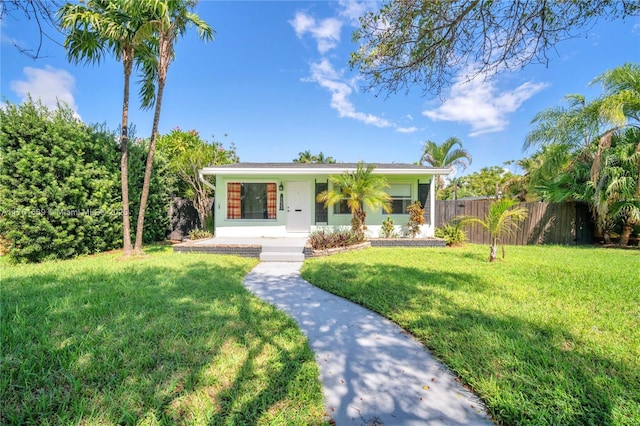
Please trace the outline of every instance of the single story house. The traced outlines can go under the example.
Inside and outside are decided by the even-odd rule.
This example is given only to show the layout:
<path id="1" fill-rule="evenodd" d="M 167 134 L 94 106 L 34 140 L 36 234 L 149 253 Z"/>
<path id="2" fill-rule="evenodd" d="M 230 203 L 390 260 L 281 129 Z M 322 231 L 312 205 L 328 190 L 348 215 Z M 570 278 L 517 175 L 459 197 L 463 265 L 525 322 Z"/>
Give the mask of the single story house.
<path id="1" fill-rule="evenodd" d="M 276 237 L 297 236 L 321 229 L 332 229 L 349 228 L 352 215 L 344 202 L 328 208 L 315 200 L 318 193 L 333 188 L 328 176 L 356 171 L 356 163 L 319 164 L 299 163 L 236 163 L 227 165 L 202 168 L 199 176 L 215 176 L 215 201 L 214 205 L 215 229 L 217 237 Z M 433 237 L 435 220 L 433 216 L 435 201 L 433 181 L 436 175 L 447 175 L 452 171 L 447 168 L 436 168 L 406 164 L 373 164 L 375 168 L 373 173 L 385 176 L 389 185 L 386 190 L 392 199 L 392 211 L 389 215 L 380 208 L 373 211 L 367 208 L 366 224 L 369 238 L 379 237 L 382 221 L 390 215 L 399 232 L 408 221 L 407 206 L 418 199 L 424 205 L 426 222 L 422 229 L 421 237 Z"/>

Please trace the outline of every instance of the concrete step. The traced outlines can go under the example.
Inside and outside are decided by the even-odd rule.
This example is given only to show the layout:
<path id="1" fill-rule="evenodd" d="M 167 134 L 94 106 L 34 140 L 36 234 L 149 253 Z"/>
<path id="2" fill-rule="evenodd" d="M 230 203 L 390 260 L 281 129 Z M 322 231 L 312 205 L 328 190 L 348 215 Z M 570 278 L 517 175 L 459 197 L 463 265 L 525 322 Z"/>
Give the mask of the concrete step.
<path id="1" fill-rule="evenodd" d="M 302 253 L 304 248 L 305 247 L 299 246 L 282 246 L 262 245 L 262 253 L 272 253 L 276 252 L 283 253 Z"/>
<path id="2" fill-rule="evenodd" d="M 260 261 L 267 262 L 303 262 L 305 259 L 303 252 L 293 252 L 269 251 L 265 252 L 264 249 L 260 256 Z"/>

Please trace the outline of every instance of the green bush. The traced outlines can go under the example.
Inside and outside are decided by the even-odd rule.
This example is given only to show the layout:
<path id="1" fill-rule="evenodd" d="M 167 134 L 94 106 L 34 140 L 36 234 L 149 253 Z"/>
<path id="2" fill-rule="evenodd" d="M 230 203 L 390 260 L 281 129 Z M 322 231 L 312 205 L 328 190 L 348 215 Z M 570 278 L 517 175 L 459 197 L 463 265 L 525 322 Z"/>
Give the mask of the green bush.
<path id="1" fill-rule="evenodd" d="M 62 106 L 55 110 L 50 110 L 41 104 L 30 100 L 20 105 L 8 103 L 0 111 L 0 234 L 5 239 L 9 258 L 14 262 L 37 261 L 69 257 L 111 249 L 121 245 L 121 204 L 119 200 L 119 181 L 117 177 L 118 151 L 111 134 L 99 127 L 82 124 L 68 107 Z"/>
<path id="2" fill-rule="evenodd" d="M 169 228 L 170 220 L 168 213 L 170 201 L 170 194 L 175 188 L 175 182 L 169 174 L 166 160 L 159 156 L 154 156 L 154 164 L 150 182 L 149 195 L 146 208 L 143 235 L 143 242 L 147 243 L 165 240 Z M 148 149 L 148 140 L 130 138 L 134 141 L 129 144 L 129 190 L 131 217 L 131 235 L 134 240 L 138 215 Z"/>
<path id="3" fill-rule="evenodd" d="M 365 238 L 363 233 L 350 230 L 344 230 L 331 232 L 322 230 L 311 232 L 309 238 L 309 242 L 314 250 L 323 250 L 341 247 L 346 247 L 364 242 Z"/>
<path id="4" fill-rule="evenodd" d="M 190 231 L 189 232 L 189 239 L 194 240 L 206 238 L 212 238 L 213 234 L 209 231 L 205 229 L 199 229 L 197 228 Z"/>
<path id="5" fill-rule="evenodd" d="M 450 224 L 446 224 L 441 227 L 437 227 L 434 233 L 435 237 L 441 238 L 445 239 L 446 246 L 456 246 L 463 245 L 466 240 L 466 235 L 460 224 L 461 223 L 452 223 Z"/>
<path id="6" fill-rule="evenodd" d="M 6 252 L 12 262 L 36 262 L 51 259 L 62 259 L 122 247 L 122 213 L 120 171 L 120 152 L 116 135 L 99 126 L 89 126 L 77 119 L 68 107 L 62 105 L 55 111 L 30 100 L 20 105 L 7 103 L 0 113 L 0 253 Z M 152 176 L 149 199 L 146 212 L 144 242 L 164 240 L 168 227 L 168 207 L 170 187 L 165 180 L 164 168 L 160 164 Z M 131 143 L 129 157 L 130 209 L 132 233 L 136 222 L 147 151 L 145 143 Z"/>

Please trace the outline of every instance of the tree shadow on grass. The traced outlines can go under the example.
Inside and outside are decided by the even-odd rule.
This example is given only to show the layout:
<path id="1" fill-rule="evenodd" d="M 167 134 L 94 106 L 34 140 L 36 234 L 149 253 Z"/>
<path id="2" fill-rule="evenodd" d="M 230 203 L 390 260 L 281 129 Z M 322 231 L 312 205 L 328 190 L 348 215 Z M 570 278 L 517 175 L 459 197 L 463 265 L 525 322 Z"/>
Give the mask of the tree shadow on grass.
<path id="1" fill-rule="evenodd" d="M 632 365 L 605 354 L 602 350 L 574 335 L 561 323 L 535 321 L 525 315 L 519 316 L 514 312 L 501 313 L 488 309 L 476 308 L 477 303 L 490 303 L 494 289 L 485 279 L 472 273 L 444 272 L 382 263 L 358 265 L 349 262 L 307 263 L 303 271 L 304 278 L 324 289 L 354 301 L 391 319 L 423 341 L 445 364 L 455 372 L 483 398 L 495 419 L 506 424 L 631 424 L 640 418 L 637 402 L 640 398 L 640 370 Z M 464 304 L 452 296 L 452 292 L 466 294 Z M 499 295 L 508 298 L 509 293 Z"/>
<path id="2" fill-rule="evenodd" d="M 52 268 L 7 277 L 2 283 L 2 357 L 0 395 L 4 405 L 0 418 L 1 424 L 84 423 L 136 424 L 141 422 L 180 423 L 232 423 L 255 424 L 273 417 L 300 423 L 322 423 L 322 395 L 312 354 L 304 337 L 287 316 L 260 302 L 243 288 L 242 279 L 248 269 L 247 261 L 229 257 L 223 262 L 212 263 L 182 255 L 176 267 L 168 257 L 126 262 L 105 269 L 89 260 L 72 272 Z"/>

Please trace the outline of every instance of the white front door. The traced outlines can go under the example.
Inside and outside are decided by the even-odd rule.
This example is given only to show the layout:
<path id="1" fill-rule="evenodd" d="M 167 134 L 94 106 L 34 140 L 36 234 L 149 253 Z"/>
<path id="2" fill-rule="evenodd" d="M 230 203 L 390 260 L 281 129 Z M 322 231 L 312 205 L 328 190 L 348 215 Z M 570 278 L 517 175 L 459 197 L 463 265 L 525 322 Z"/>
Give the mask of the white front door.
<path id="1" fill-rule="evenodd" d="M 311 209 L 309 182 L 287 182 L 286 193 L 287 206 L 286 227 L 287 232 L 309 232 L 311 220 Z"/>

